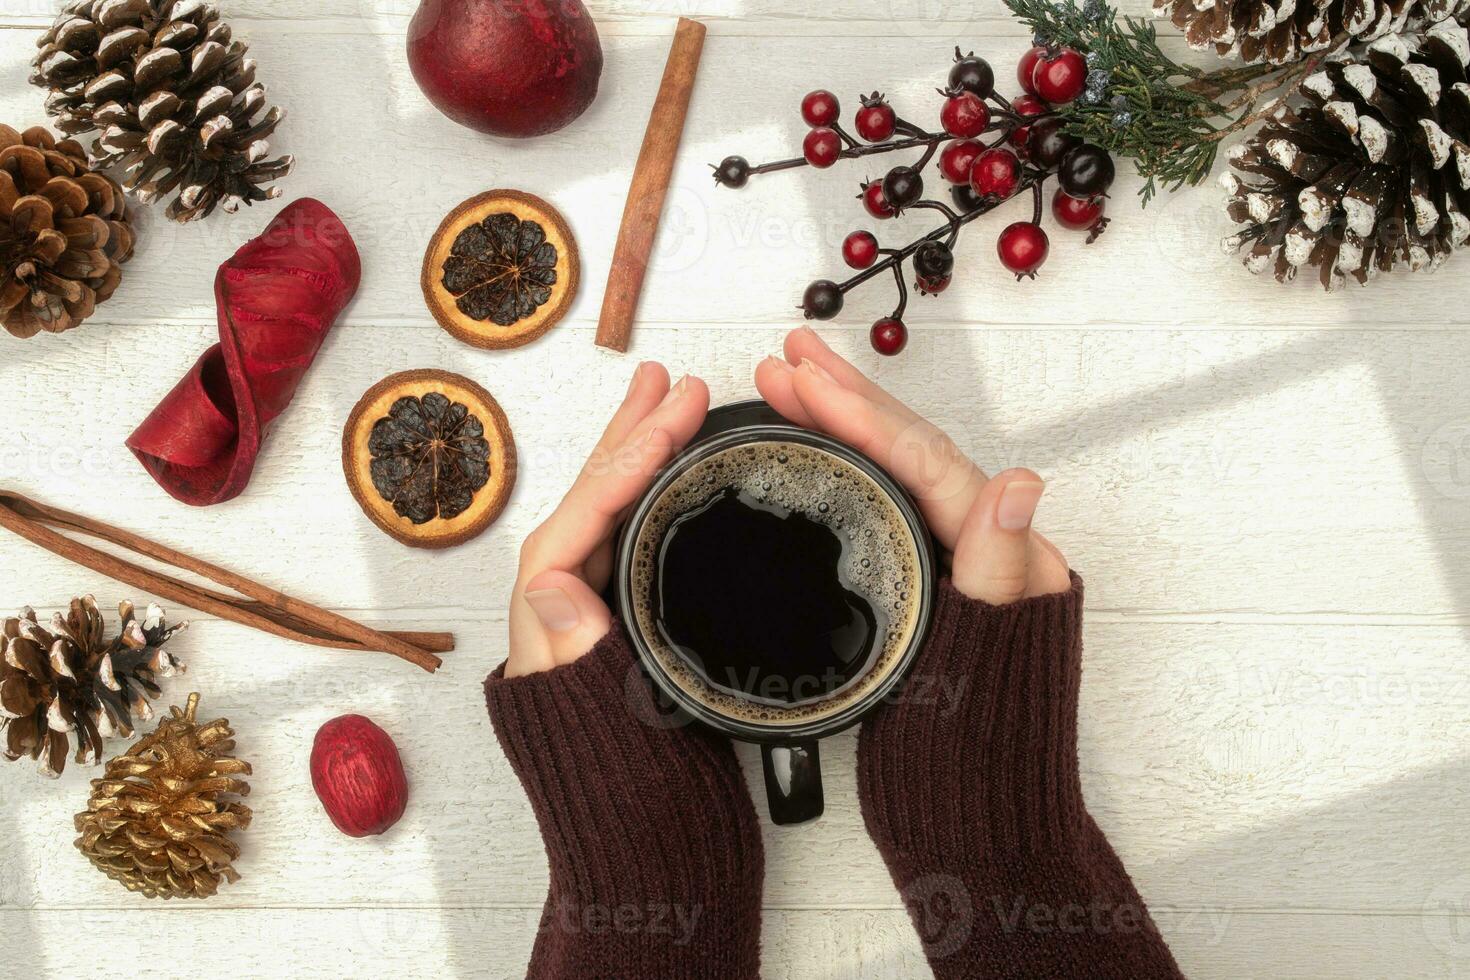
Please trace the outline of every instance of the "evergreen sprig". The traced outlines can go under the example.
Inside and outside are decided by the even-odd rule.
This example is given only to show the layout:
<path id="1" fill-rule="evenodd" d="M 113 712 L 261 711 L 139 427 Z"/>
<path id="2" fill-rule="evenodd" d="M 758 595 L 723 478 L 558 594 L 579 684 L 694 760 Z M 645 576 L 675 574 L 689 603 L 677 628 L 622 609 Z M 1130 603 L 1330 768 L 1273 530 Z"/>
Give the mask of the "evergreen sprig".
<path id="1" fill-rule="evenodd" d="M 1270 114 L 1338 44 L 1330 45 L 1328 51 L 1293 65 L 1251 65 L 1208 71 L 1174 61 L 1160 48 L 1154 26 L 1147 21 L 1119 15 L 1102 0 L 1006 0 L 1008 7 L 1044 43 L 1071 47 L 1086 55 L 1090 69 L 1088 89 L 1083 98 L 1060 109 L 1071 132 L 1118 155 L 1132 158 L 1145 182 L 1141 192 L 1145 205 L 1157 192 L 1199 183 L 1211 173 L 1222 139 Z"/>

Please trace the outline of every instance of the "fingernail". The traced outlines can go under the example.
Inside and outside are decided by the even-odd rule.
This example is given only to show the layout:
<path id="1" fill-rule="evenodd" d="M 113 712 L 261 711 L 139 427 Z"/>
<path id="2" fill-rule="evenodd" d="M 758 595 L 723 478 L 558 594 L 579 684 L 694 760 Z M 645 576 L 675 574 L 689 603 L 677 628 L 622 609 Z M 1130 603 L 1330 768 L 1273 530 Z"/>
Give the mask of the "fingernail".
<path id="1" fill-rule="evenodd" d="M 635 368 L 632 374 L 628 388 L 630 394 L 636 386 L 640 377 L 643 372 L 647 362 L 640 362 Z"/>
<path id="2" fill-rule="evenodd" d="M 805 324 L 800 327 L 800 331 L 811 336 L 820 345 L 825 348 L 827 345 L 810 325 Z"/>
<path id="3" fill-rule="evenodd" d="M 566 592 L 559 588 L 552 588 L 525 592 L 524 597 L 544 627 L 552 632 L 564 632 L 574 628 L 580 624 L 581 618 L 576 606 Z"/>
<path id="4" fill-rule="evenodd" d="M 810 359 L 803 359 L 802 366 L 807 368 L 819 377 L 827 381 L 835 384 L 836 380 L 831 374 Z"/>
<path id="5" fill-rule="evenodd" d="M 782 358 L 773 355 L 766 357 L 766 362 L 774 366 L 783 373 L 792 373 L 795 369 L 791 364 Z"/>
<path id="6" fill-rule="evenodd" d="M 997 522 L 1000 528 L 1009 531 L 1020 531 L 1030 526 L 1037 506 L 1044 491 L 1044 484 L 1039 482 L 1011 482 L 1003 489 L 997 512 Z"/>
<path id="7" fill-rule="evenodd" d="M 684 395 L 688 387 L 689 377 L 687 374 L 682 377 L 678 383 L 673 386 L 660 403 L 660 407 L 667 405 Z"/>

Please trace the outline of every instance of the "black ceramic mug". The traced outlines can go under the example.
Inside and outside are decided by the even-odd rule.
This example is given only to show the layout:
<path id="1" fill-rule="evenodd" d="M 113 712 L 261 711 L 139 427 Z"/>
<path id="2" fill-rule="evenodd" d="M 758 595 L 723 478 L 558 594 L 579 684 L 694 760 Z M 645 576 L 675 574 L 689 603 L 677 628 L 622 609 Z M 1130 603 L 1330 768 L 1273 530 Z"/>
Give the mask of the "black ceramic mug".
<path id="1" fill-rule="evenodd" d="M 619 612 L 645 669 L 662 696 L 685 715 L 731 737 L 761 745 L 770 813 L 776 824 L 797 824 L 818 817 L 824 810 L 818 739 L 854 725 L 882 703 L 904 679 L 928 632 L 936 593 L 936 570 L 932 538 L 913 500 L 876 462 L 835 439 L 791 424 L 762 401 L 748 401 L 714 409 L 689 445 L 662 472 L 632 510 L 620 533 L 614 585 Z M 834 569 L 834 588 L 793 594 L 786 583 L 811 581 L 796 573 L 811 565 Z M 772 636 L 816 641 L 793 644 L 829 659 L 802 654 L 796 670 Z M 693 648 L 685 634 L 719 622 L 721 643 Z M 729 589 L 731 608 L 708 608 Z"/>

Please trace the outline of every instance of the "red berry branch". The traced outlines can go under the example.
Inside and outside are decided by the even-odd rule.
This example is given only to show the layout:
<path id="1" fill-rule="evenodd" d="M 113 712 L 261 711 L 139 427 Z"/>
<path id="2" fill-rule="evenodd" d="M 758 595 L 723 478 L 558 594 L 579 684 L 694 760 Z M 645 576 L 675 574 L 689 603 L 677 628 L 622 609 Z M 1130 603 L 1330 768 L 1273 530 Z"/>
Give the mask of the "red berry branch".
<path id="1" fill-rule="evenodd" d="M 819 278 L 806 288 L 801 306 L 807 319 L 832 319 L 841 312 L 846 292 L 891 270 L 899 297 L 893 313 L 875 322 L 869 337 L 877 352 L 895 355 L 907 344 L 908 331 L 903 319 L 909 295 L 904 263 L 913 266 L 913 287 L 926 296 L 942 292 L 952 281 L 955 243 L 962 227 L 1029 189 L 1033 199 L 1032 218 L 1006 226 L 997 240 L 999 261 L 1018 278 L 1033 277 L 1046 259 L 1049 243 L 1042 226 L 1045 182 L 1055 175 L 1058 183 L 1050 208 L 1055 221 L 1065 228 L 1089 232 L 1089 244 L 1105 230 L 1105 194 L 1114 177 L 1114 164 L 1105 149 L 1064 132 L 1064 121 L 1054 108 L 1082 96 L 1089 72 L 1084 58 L 1072 48 L 1038 45 L 1022 56 L 1016 76 L 1025 93 L 1010 102 L 995 92 L 993 68 L 982 58 L 956 50 L 940 110 L 941 131 L 929 132 L 900 117 L 880 93 L 863 96 L 854 120 L 855 138 L 842 127 L 839 99 L 827 90 L 812 91 L 803 98 L 800 112 L 810 128 L 803 142 L 803 156 L 754 166 L 741 156 L 729 156 L 713 168 L 717 185 L 744 188 L 751 176 L 807 166 L 825 169 L 840 161 L 905 150 L 921 151 L 915 164 L 894 166 L 881 180 L 864 180 L 858 196 L 870 216 L 883 221 L 911 209 L 935 210 L 946 223 L 900 248 L 884 248 L 870 231 L 853 231 L 842 243 L 843 260 L 857 273 L 841 283 Z M 937 157 L 940 176 L 950 185 L 951 205 L 925 196 L 923 172 Z"/>

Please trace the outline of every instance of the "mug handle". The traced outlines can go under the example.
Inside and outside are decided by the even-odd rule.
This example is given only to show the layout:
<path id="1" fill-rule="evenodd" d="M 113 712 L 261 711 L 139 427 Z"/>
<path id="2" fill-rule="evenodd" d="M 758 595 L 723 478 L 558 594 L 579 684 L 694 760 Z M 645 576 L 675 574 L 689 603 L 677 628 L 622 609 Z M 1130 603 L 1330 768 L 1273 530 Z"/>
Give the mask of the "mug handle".
<path id="1" fill-rule="evenodd" d="M 819 817 L 824 811 L 824 798 L 820 767 L 819 742 L 814 739 L 799 742 L 762 746 L 763 765 L 770 817 L 777 826 L 799 824 Z"/>

